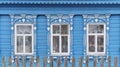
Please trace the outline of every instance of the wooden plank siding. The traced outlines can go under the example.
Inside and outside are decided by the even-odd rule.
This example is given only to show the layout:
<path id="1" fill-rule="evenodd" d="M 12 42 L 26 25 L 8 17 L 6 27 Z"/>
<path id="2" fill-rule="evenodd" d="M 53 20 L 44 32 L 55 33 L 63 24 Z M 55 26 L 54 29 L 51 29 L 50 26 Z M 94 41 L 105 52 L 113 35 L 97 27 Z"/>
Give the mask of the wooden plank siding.
<path id="1" fill-rule="evenodd" d="M 68 4 L 70 5 L 62 4 L 58 4 L 60 3 L 54 4 L 30 4 L 9 4 L 5 5 L 5 4 L 2 5 L 0 1 L 0 67 L 9 67 L 9 65 L 13 67 L 37 67 L 120 67 L 120 24 L 120 8 L 119 10 L 120 5 L 113 5 L 101 4 L 103 5 L 97 4 L 94 5 L 90 4 L 80 4 L 82 5 L 76 4 Z M 35 24 L 36 29 L 34 33 L 35 33 L 35 37 L 34 52 L 35 53 L 33 58 L 32 59 L 28 58 L 23 58 L 20 56 L 15 56 L 14 53 L 14 37 L 12 28 L 10 15 L 12 14 L 33 14 L 37 15 L 36 20 L 36 26 Z M 93 56 L 88 57 L 86 54 L 86 33 L 84 29 L 84 21 L 83 14 L 111 14 L 110 18 L 109 19 L 109 26 L 108 24 L 109 29 L 107 32 L 107 37 L 106 52 L 106 56 L 104 57 L 97 57 Z M 71 41 L 70 48 L 70 56 L 68 57 L 51 57 L 50 52 L 50 31 L 48 31 L 48 29 L 49 25 L 47 20 L 48 20 L 47 16 L 46 15 L 48 14 L 55 14 L 53 15 L 60 14 L 74 14 L 73 18 L 72 19 L 71 29 L 72 29 L 70 33 L 71 38 L 70 41 Z M 24 0 L 27 1 L 29 0 Z M 117 1 L 119 0 L 114 0 Z M 35 0 L 37 1 L 39 0 Z M 40 0 L 42 1 L 44 0 Z M 70 0 L 72 1 L 74 0 Z"/>
<path id="2" fill-rule="evenodd" d="M 11 54 L 11 26 L 10 19 L 9 15 L 0 15 L 0 59 L 2 59 L 3 56 L 5 56 L 9 57 Z M 5 59 L 8 60 L 8 58 Z M 2 61 L 0 60 L 1 63 Z M 1 64 L 0 62 L 0 66 Z M 8 64 L 7 62 L 6 64 Z"/>
<path id="3" fill-rule="evenodd" d="M 85 43 L 84 38 L 85 40 L 84 26 L 83 19 L 82 15 L 76 15 L 75 17 L 74 15 L 73 22 L 73 31 L 71 32 L 73 40 L 72 38 L 72 47 L 71 47 L 73 51 L 72 50 L 73 54 L 73 55 L 76 59 L 75 66 L 79 66 L 79 64 L 78 64 L 80 56 L 84 56 L 85 51 L 83 50 L 86 50 Z M 49 45 L 50 45 L 48 41 L 49 41 L 48 38 L 49 40 L 48 36 L 49 36 L 48 32 L 49 32 L 47 29 L 47 20 L 46 16 L 42 15 L 41 15 L 37 17 L 36 34 L 36 48 L 35 46 L 36 50 L 35 49 L 36 53 L 36 56 L 39 56 L 41 60 L 40 65 L 41 66 L 43 66 L 44 60 L 43 62 L 43 57 L 48 56 Z M 1 47 L 0 52 L 0 56 L 1 60 L 0 61 L 3 62 L 1 61 L 3 56 L 4 56 L 8 57 L 6 59 L 7 62 L 9 59 L 9 58 L 12 54 L 11 52 L 15 50 L 12 50 L 13 46 L 11 37 L 11 26 L 10 17 L 7 15 L 1 15 L 0 18 L 0 46 L 1 44 L 0 49 Z M 107 51 L 109 56 L 111 56 L 111 62 L 112 63 L 114 63 L 114 61 L 112 61 L 113 60 L 115 56 L 119 56 L 120 47 L 119 43 L 120 45 L 120 36 L 119 38 L 120 34 L 119 35 L 120 31 L 120 16 L 118 15 L 112 15 L 110 18 L 110 22 L 108 34 L 109 38 L 108 41 L 109 43 L 107 45 Z M 93 63 L 93 61 L 94 59 L 90 60 L 89 59 L 89 64 Z M 68 61 L 68 66 L 71 65 L 70 61 L 69 63 Z M 61 63 L 61 66 L 64 66 L 64 63 Z M 26 64 L 29 64 L 28 60 L 27 62 L 26 60 Z M 57 63 L 57 61 L 52 62 L 55 63 Z M 112 65 L 110 66 L 114 66 L 114 64 L 110 64 Z M 7 65 L 10 63 L 6 62 Z M 45 65 L 48 66 L 49 66 L 49 64 Z M 15 66 L 14 63 L 13 66 Z M 85 66 L 84 63 L 83 66 Z M 103 65 L 106 66 L 106 64 Z M 94 65 L 89 65 L 92 66 Z M 1 62 L 0 64 L 1 66 Z"/>

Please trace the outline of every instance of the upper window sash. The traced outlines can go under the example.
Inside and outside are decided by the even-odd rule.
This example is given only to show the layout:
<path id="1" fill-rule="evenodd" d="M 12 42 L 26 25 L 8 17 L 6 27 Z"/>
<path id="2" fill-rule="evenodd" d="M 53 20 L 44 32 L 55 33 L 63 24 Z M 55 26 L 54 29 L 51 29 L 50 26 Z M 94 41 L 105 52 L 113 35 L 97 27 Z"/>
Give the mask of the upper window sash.
<path id="1" fill-rule="evenodd" d="M 54 34 L 64 35 L 68 35 L 70 33 L 69 28 L 69 24 L 52 24 L 51 27 L 51 34 L 56 35 Z"/>
<path id="2" fill-rule="evenodd" d="M 105 55 L 106 49 L 106 27 L 105 23 L 88 23 L 87 26 L 87 55 Z"/>
<path id="3" fill-rule="evenodd" d="M 15 42 L 15 54 L 18 55 L 33 55 L 34 49 L 34 43 L 33 39 L 34 37 L 34 33 L 33 24 L 25 24 L 21 23 L 23 24 L 15 24 L 15 28 L 14 26 L 15 30 L 14 32 L 15 40 L 14 44 Z M 18 45 L 19 45 L 19 46 L 18 47 Z M 20 47 L 20 45 L 21 45 L 21 46 Z"/>

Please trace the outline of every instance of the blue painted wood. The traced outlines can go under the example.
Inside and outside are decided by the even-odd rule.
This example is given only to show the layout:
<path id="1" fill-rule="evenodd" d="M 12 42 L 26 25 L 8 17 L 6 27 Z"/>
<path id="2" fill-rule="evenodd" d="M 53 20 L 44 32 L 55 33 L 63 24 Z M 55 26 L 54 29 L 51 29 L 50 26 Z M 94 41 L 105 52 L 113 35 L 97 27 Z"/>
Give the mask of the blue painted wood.
<path id="1" fill-rule="evenodd" d="M 107 1 L 109 0 L 96 0 L 98 1 L 94 0 L 68 0 L 70 1 L 66 0 L 59 0 L 61 1 L 53 0 L 43 0 L 45 1 L 41 0 L 37 1 L 39 0 L 29 0 L 31 1 L 25 0 L 10 0 L 12 1 L 6 0 L 8 1 L 4 0 L 6 1 L 1 0 L 0 3 L 1 4 L 95 4 L 93 5 L 98 4 L 120 4 L 119 0 L 114 0 L 116 1 L 112 0 Z"/>
<path id="2" fill-rule="evenodd" d="M 11 46 L 10 48 L 11 42 L 11 36 L 10 32 L 11 34 L 10 30 L 11 32 L 10 21 L 10 17 L 7 15 L 0 15 L 0 63 L 2 60 L 3 55 L 4 56 L 9 57 L 11 53 Z M 1 62 L 0 64 L 1 66 Z"/>
<path id="3" fill-rule="evenodd" d="M 120 14 L 120 10 L 119 9 L 120 5 L 94 5 L 96 6 L 92 5 L 56 5 L 58 6 L 54 5 L 40 5 L 42 4 L 38 5 L 21 5 L 17 4 L 19 5 L 1 5 L 0 7 L 1 9 L 0 14 L 16 14 L 14 13 L 18 14 L 22 14 L 20 13 L 25 14 L 61 14 L 59 13 L 64 14 Z"/>
<path id="4" fill-rule="evenodd" d="M 8 15 L 7 16 L 5 15 L 1 15 L 0 18 L 0 37 L 1 41 L 0 39 L 1 50 L 0 48 L 1 55 L 5 55 L 10 56 L 11 51 L 10 53 L 11 49 L 10 48 L 11 43 L 10 39 L 11 41 L 11 34 L 10 36 L 11 31 L 10 33 L 11 29 L 10 24 L 10 19 Z"/>
<path id="5" fill-rule="evenodd" d="M 83 32 L 84 33 L 83 27 L 84 28 L 83 26 L 84 22 L 83 24 L 83 20 L 82 16 L 74 16 L 73 23 L 73 54 L 75 58 L 79 58 L 81 57 L 79 56 L 83 56 L 84 52 L 84 47 L 83 49 L 84 45 L 84 42 L 83 37 L 84 39 L 83 35 L 84 36 Z M 77 59 L 75 60 L 79 61 Z"/>
<path id="6" fill-rule="evenodd" d="M 119 55 L 120 49 L 120 44 L 119 46 L 120 42 L 120 38 L 117 36 L 120 36 L 120 28 L 119 24 L 120 20 L 120 16 L 118 15 L 112 15 L 110 19 L 110 27 L 109 31 L 110 29 L 109 36 L 109 43 L 110 41 L 109 46 L 109 51 L 110 55 Z"/>
<path id="7" fill-rule="evenodd" d="M 43 57 L 47 56 L 47 51 L 48 51 L 47 47 L 48 49 L 47 45 L 48 47 L 47 41 L 48 43 L 47 34 L 47 21 L 45 16 L 38 16 L 37 21 L 37 27 L 36 25 L 37 29 L 36 30 L 37 34 L 36 32 L 37 36 L 36 34 L 37 45 L 36 43 L 37 47 L 37 55 Z"/>
<path id="8" fill-rule="evenodd" d="M 70 0 L 70 2 L 61 0 L 61 2 L 57 2 L 56 0 L 49 1 L 48 3 L 44 3 L 48 1 L 38 0 L 29 0 L 31 1 L 25 0 L 22 2 L 23 0 L 17 1 L 16 3 L 12 1 L 16 1 L 17 0 L 12 0 L 11 2 L 8 0 L 1 0 L 0 3 L 0 63 L 2 57 L 5 56 L 7 57 L 7 61 L 12 54 L 13 53 L 10 53 L 14 51 L 11 37 L 11 27 L 10 14 L 34 14 L 38 15 L 36 19 L 37 19 L 36 24 L 36 40 L 36 56 L 39 56 L 41 60 L 40 65 L 43 66 L 43 57 L 48 56 L 48 51 L 50 47 L 48 35 L 47 24 L 47 19 L 45 15 L 48 14 L 75 14 L 75 16 L 73 18 L 73 23 L 72 27 L 73 27 L 72 33 L 71 31 L 73 37 L 71 46 L 72 48 L 73 57 L 77 58 L 76 59 L 76 67 L 78 67 L 78 63 L 80 56 L 86 56 L 85 53 L 86 48 L 85 43 L 85 36 L 83 19 L 82 14 L 111 14 L 109 28 L 109 32 L 108 34 L 109 38 L 108 40 L 109 44 L 107 44 L 107 49 L 108 55 L 112 57 L 111 67 L 113 67 L 113 60 L 115 56 L 120 56 L 120 8 L 119 10 L 120 5 L 118 5 L 120 2 L 119 0 L 114 0 L 116 2 L 113 2 L 113 0 L 108 0 L 102 1 L 104 0 L 95 1 L 97 0 L 91 0 L 94 2 L 91 2 L 87 0 L 80 0 L 79 2 L 75 0 Z M 93 67 L 93 59 L 91 59 L 90 62 L 90 67 Z M 70 67 L 71 63 L 69 58 L 68 63 L 68 67 Z M 63 59 L 62 58 L 61 65 L 63 67 L 64 65 Z M 28 60 L 26 61 L 27 67 L 29 67 L 29 62 Z M 54 64 L 55 67 L 57 62 L 57 61 L 55 59 Z M 105 64 L 104 66 L 106 67 L 106 62 L 104 62 Z M 99 62 L 98 61 L 98 66 L 100 66 Z M 85 64 L 83 64 L 83 67 L 85 67 Z M 3 5 L 2 3 L 3 1 L 4 3 Z M 9 4 L 4 4 L 6 3 L 8 3 Z M 92 5 L 89 5 L 87 4 L 91 4 Z M 14 66 L 15 67 L 15 64 L 13 64 Z M 8 64 L 8 62 L 5 63 Z M 49 64 L 46 65 L 49 66 Z M 54 1 L 56 2 L 51 2 Z M 102 5 L 100 4 L 103 3 Z M 34 3 L 32 2 L 34 1 Z M 0 64 L 1 66 L 1 62 Z M 18 2 L 20 3 L 17 3 Z M 81 5 L 78 5 L 79 4 Z M 110 5 L 107 5 L 108 4 Z M 34 65 L 35 67 L 35 64 Z"/>

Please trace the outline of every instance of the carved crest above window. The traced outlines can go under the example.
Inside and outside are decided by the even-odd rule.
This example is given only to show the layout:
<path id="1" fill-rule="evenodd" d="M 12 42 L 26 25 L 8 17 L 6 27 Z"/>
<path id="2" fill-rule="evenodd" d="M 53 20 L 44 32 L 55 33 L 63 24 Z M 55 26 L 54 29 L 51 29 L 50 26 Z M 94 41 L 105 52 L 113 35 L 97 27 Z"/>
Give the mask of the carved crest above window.
<path id="1" fill-rule="evenodd" d="M 10 15 L 11 19 L 11 24 L 18 23 L 34 23 L 35 25 L 36 21 L 36 15 L 28 14 L 13 14 L 15 15 Z"/>
<path id="2" fill-rule="evenodd" d="M 74 15 L 72 14 L 50 14 L 52 15 L 49 14 L 45 16 L 47 16 L 48 25 L 50 25 L 52 23 L 70 23 L 72 26 L 73 22 L 72 24 L 73 20 L 72 20 Z"/>
<path id="3" fill-rule="evenodd" d="M 110 14 L 85 14 L 83 15 L 84 21 L 85 24 L 90 23 L 106 23 L 108 25 L 109 24 L 109 20 Z"/>

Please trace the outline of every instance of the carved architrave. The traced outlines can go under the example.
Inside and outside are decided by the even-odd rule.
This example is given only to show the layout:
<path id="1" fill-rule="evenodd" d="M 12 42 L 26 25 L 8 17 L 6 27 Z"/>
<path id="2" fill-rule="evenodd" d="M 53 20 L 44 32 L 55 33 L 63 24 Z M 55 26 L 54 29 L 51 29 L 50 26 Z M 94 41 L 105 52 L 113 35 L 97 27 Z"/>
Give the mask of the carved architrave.
<path id="1" fill-rule="evenodd" d="M 48 23 L 47 27 L 48 25 L 47 30 L 50 31 L 50 25 L 53 24 L 57 23 L 62 24 L 64 24 L 65 23 L 70 25 L 70 30 L 74 29 L 72 28 L 73 22 L 73 18 L 74 14 L 48 14 L 46 15 L 47 17 L 47 25 Z M 48 58 L 50 55 L 50 48 L 48 51 Z M 49 36 L 50 32 L 49 31 L 48 36 L 48 40 L 50 40 L 49 37 L 50 39 L 50 34 Z M 49 41 L 48 44 L 50 44 Z"/>
<path id="2" fill-rule="evenodd" d="M 86 31 L 87 24 L 90 23 L 105 23 L 106 27 L 106 30 L 109 30 L 109 23 L 110 19 L 109 21 L 110 17 L 110 14 L 85 14 L 83 15 L 84 25 L 84 31 L 85 29 Z M 86 37 L 87 32 L 85 31 L 86 33 L 84 34 L 85 36 L 85 40 L 86 38 Z M 108 34 L 107 31 L 106 34 Z M 83 50 L 86 51 L 86 50 L 87 49 Z M 84 54 L 86 54 L 85 52 Z M 86 43 L 86 42 L 85 41 L 85 43 Z M 106 49 L 106 51 L 107 51 L 107 50 Z"/>
<path id="3" fill-rule="evenodd" d="M 53 15 L 47 14 L 49 15 L 45 15 L 47 16 L 47 21 L 49 26 L 51 23 L 68 23 L 72 24 L 73 20 L 72 21 L 73 17 L 73 14 L 51 14 Z"/>
<path id="4" fill-rule="evenodd" d="M 11 19 L 11 23 L 12 25 L 16 23 L 32 23 L 36 24 L 36 18 L 37 16 L 36 15 L 28 14 L 17 14 L 13 15 L 10 15 Z"/>
<path id="5" fill-rule="evenodd" d="M 12 57 L 14 57 L 14 38 L 13 40 L 14 34 L 14 24 L 19 23 L 30 23 L 34 25 L 34 30 L 36 30 L 36 26 L 35 28 L 36 23 L 36 19 L 37 15 L 29 14 L 12 14 L 10 15 L 11 21 L 11 31 L 12 29 L 11 35 L 12 33 L 11 38 L 12 42 L 11 43 L 13 47 L 11 50 Z M 35 50 L 34 53 L 35 54 L 36 54 Z"/>
<path id="6" fill-rule="evenodd" d="M 106 23 L 108 26 L 109 22 L 110 14 L 85 14 L 83 15 L 84 21 L 85 26 L 87 23 Z"/>

